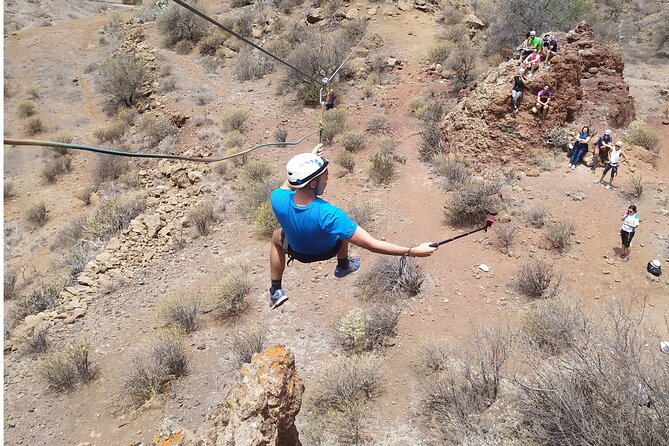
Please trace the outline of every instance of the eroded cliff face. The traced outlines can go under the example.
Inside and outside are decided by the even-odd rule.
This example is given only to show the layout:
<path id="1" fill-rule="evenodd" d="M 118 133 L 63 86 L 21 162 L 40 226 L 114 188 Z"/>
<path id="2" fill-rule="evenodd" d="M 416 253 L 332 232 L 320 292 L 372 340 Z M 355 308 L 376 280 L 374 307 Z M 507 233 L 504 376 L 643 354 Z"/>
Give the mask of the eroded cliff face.
<path id="1" fill-rule="evenodd" d="M 621 128 L 626 126 L 635 118 L 634 100 L 629 94 L 629 87 L 623 77 L 624 62 L 621 55 L 596 39 L 590 26 L 583 22 L 570 32 L 556 34 L 560 47 L 559 54 L 550 61 L 550 65 L 543 63 L 540 69 L 527 82 L 519 113 L 514 117 L 511 112 L 511 101 L 510 94 L 513 76 L 519 69 L 515 61 L 504 62 L 465 92 L 454 108 L 441 122 L 447 152 L 461 154 L 475 163 L 498 165 L 522 163 L 533 149 L 546 146 L 546 135 L 556 125 L 578 128 L 588 125 L 601 134 L 605 128 Z M 552 89 L 554 96 L 547 118 L 542 124 L 537 123 L 531 109 L 536 101 L 536 95 L 545 84 Z"/>

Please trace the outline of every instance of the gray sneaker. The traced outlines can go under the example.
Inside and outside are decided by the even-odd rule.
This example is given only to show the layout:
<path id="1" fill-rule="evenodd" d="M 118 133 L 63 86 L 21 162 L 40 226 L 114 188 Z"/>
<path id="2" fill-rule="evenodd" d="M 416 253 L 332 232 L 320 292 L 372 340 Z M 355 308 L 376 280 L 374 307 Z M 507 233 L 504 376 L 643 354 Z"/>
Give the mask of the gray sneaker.
<path id="1" fill-rule="evenodd" d="M 278 289 L 274 291 L 274 292 L 270 297 L 269 302 L 269 306 L 270 310 L 274 309 L 280 306 L 288 300 L 288 298 L 285 292 L 281 289 Z"/>

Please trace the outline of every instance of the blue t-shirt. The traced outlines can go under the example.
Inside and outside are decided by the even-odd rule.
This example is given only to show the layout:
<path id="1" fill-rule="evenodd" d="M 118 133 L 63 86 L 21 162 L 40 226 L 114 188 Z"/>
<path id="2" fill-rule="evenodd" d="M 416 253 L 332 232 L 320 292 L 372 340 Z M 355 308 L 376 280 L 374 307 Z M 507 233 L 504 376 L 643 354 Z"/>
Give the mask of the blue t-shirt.
<path id="1" fill-rule="evenodd" d="M 273 192 L 270 199 L 273 211 L 284 232 L 291 247 L 294 251 L 305 254 L 320 254 L 330 251 L 335 245 L 339 239 L 351 239 L 358 225 L 353 221 L 339 208 L 319 198 L 305 206 L 299 206 L 295 204 L 294 199 L 295 191 L 279 188 Z"/>

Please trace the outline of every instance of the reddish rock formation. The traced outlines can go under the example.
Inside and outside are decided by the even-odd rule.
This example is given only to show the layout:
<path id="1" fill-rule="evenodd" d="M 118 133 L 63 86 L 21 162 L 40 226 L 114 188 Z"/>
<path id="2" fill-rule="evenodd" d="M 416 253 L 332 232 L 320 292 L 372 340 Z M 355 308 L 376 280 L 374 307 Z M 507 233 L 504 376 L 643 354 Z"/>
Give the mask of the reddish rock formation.
<path id="1" fill-rule="evenodd" d="M 304 387 L 302 380 L 296 371 L 294 355 L 282 346 L 276 345 L 267 348 L 264 352 L 254 355 L 252 362 L 243 366 L 230 390 L 222 413 L 216 418 L 216 427 L 210 436 L 211 444 L 219 445 L 272 446 L 297 446 L 301 445 L 294 421 L 300 409 Z"/>
<path id="2" fill-rule="evenodd" d="M 633 98 L 629 94 L 629 88 L 622 76 L 624 64 L 621 56 L 596 39 L 589 25 L 582 23 L 567 34 L 556 33 L 560 46 L 560 53 L 551 60 L 550 66 L 544 65 L 527 83 L 519 113 L 516 117 L 512 117 L 510 94 L 513 76 L 518 70 L 515 61 L 509 61 L 501 64 L 465 94 L 442 122 L 446 152 L 460 153 L 475 162 L 496 165 L 523 162 L 533 148 L 546 148 L 546 135 L 555 125 L 568 126 L 575 129 L 587 124 L 601 134 L 605 128 L 622 128 L 631 122 L 635 115 Z M 539 126 L 530 110 L 536 100 L 537 93 L 545 85 L 550 85 L 555 95 L 551 109 L 545 122 Z"/>

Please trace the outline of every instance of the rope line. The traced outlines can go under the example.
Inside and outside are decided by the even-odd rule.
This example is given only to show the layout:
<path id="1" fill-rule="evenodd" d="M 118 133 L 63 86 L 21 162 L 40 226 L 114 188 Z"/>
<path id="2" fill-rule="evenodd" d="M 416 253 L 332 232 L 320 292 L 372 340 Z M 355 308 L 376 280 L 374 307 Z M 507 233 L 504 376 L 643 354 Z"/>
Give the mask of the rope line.
<path id="1" fill-rule="evenodd" d="M 323 82 L 306 73 L 280 58 L 278 57 L 229 28 L 207 15 L 190 5 L 181 0 L 171 0 L 221 29 L 234 36 L 269 56 L 297 72 L 310 80 L 315 82 L 320 85 Z"/>
<path id="2" fill-rule="evenodd" d="M 344 65 L 352 55 L 356 52 L 358 48 L 365 38 L 366 34 L 362 36 L 362 37 L 358 43 L 348 55 L 340 65 L 327 80 L 323 80 L 325 84 L 329 84 L 338 72 Z"/>
<path id="3" fill-rule="evenodd" d="M 119 156 L 138 158 L 167 159 L 206 163 L 211 163 L 218 162 L 244 155 L 261 147 L 274 146 L 289 146 L 296 145 L 319 131 L 316 131 L 302 137 L 298 141 L 275 142 L 265 143 L 253 146 L 243 151 L 222 157 L 216 158 L 205 158 L 189 157 L 178 155 L 128 152 L 83 145 L 63 143 L 51 141 L 12 139 L 4 139 L 4 145 L 25 146 L 37 146 L 72 149 Z"/>

